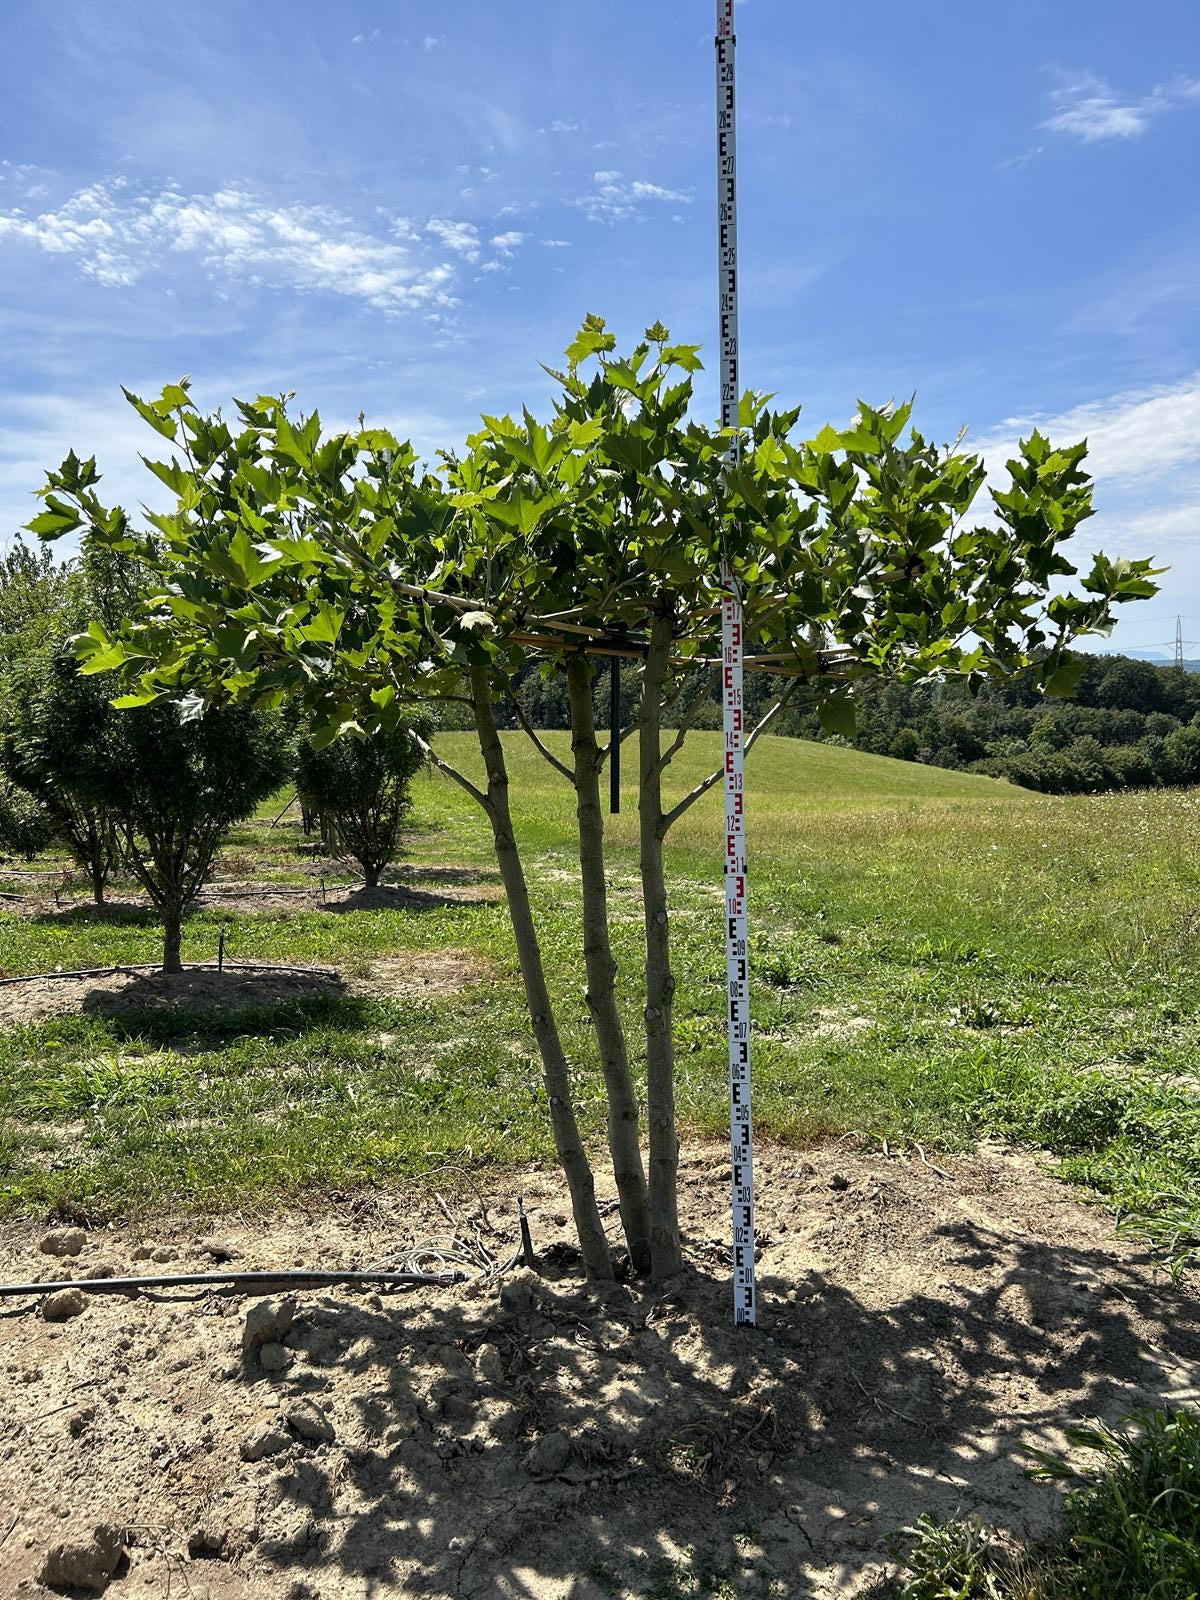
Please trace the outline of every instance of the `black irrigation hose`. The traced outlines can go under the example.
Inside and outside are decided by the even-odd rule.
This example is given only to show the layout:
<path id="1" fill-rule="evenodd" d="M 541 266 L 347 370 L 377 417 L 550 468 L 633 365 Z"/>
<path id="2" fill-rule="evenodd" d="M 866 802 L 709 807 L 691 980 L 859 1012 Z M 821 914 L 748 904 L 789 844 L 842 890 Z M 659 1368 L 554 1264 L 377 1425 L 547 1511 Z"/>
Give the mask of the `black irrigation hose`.
<path id="1" fill-rule="evenodd" d="M 72 1289 L 95 1293 L 126 1292 L 147 1288 L 223 1285 L 263 1287 L 267 1285 L 301 1284 L 315 1286 L 343 1283 L 362 1283 L 444 1287 L 465 1281 L 466 1275 L 456 1271 L 434 1274 L 408 1272 L 354 1271 L 278 1270 L 188 1274 L 160 1274 L 121 1278 L 107 1278 L 0 1285 L 0 1297 L 37 1296 Z"/>
<path id="2" fill-rule="evenodd" d="M 162 972 L 161 963 L 142 963 L 63 971 L 53 971 L 0 979 L 0 986 L 4 986 L 60 978 L 75 978 L 143 972 Z M 282 972 L 310 976 L 339 977 L 340 973 L 335 969 L 323 967 L 293 966 L 277 964 L 225 961 L 223 970 Z M 182 972 L 217 972 L 221 970 L 214 962 L 187 966 Z"/>

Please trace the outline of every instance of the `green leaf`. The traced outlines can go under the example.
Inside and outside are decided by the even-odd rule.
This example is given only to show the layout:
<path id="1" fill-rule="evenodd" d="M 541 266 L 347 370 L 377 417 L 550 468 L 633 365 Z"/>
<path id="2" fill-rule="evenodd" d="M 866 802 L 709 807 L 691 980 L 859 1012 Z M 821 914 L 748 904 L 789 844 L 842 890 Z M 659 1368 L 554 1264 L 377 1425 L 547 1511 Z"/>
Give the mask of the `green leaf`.
<path id="1" fill-rule="evenodd" d="M 48 511 L 33 517 L 25 526 L 39 538 L 54 539 L 81 526 L 81 520 L 77 515 Z"/>
<path id="2" fill-rule="evenodd" d="M 1080 654 L 1065 658 L 1046 679 L 1043 686 L 1043 692 L 1049 697 L 1066 697 L 1074 693 L 1085 672 L 1087 664 L 1086 658 Z"/>
<path id="3" fill-rule="evenodd" d="M 836 694 L 822 701 L 818 709 L 819 720 L 823 729 L 828 733 L 840 735 L 848 740 L 853 740 L 857 733 L 857 720 L 855 703 L 847 694 Z"/>
<path id="4" fill-rule="evenodd" d="M 151 404 L 144 401 L 122 386 L 122 391 L 127 400 L 144 420 L 162 436 L 173 441 L 177 438 L 177 420 L 169 414 L 164 416 Z"/>

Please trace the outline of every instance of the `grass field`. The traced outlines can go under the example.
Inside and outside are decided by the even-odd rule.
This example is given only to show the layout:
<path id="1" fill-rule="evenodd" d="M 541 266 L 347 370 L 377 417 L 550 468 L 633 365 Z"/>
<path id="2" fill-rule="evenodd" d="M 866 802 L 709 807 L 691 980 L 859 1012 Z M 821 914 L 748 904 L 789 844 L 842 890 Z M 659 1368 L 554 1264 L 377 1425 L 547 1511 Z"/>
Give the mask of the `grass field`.
<path id="1" fill-rule="evenodd" d="M 748 803 L 754 976 L 756 1121 L 761 1137 L 800 1142 L 839 1133 L 890 1146 L 964 1148 L 989 1133 L 1047 1148 L 1070 1177 L 1179 1248 L 1195 1241 L 1200 1187 L 1200 1067 L 1197 1060 L 1200 796 L 1192 792 L 1053 799 L 982 779 L 805 743 L 764 739 L 750 761 Z M 184 960 L 211 960 L 223 922 L 234 958 L 331 963 L 355 971 L 377 956 L 445 948 L 471 951 L 488 964 L 488 977 L 460 992 L 419 1001 L 347 998 L 201 1020 L 179 1015 L 61 1018 L 0 1034 L 0 1203 L 8 1210 L 103 1216 L 153 1206 L 202 1209 L 389 1180 L 447 1162 L 525 1161 L 552 1153 L 503 903 L 452 899 L 462 868 L 494 883 L 486 826 L 464 795 L 442 777 L 421 778 L 405 864 L 422 868 L 422 888 L 445 884 L 445 899 L 418 910 L 197 911 L 185 927 Z M 726 1125 L 719 792 L 695 807 L 671 837 L 680 1105 L 687 1128 L 717 1134 Z M 587 1124 L 599 1132 L 602 1106 L 582 994 L 578 896 L 573 886 L 572 792 L 518 735 L 509 737 L 517 817 Z M 79 910 L 33 918 L 0 911 L 0 966 L 11 974 L 156 959 L 160 936 L 149 912 Z M 640 937 L 633 774 L 627 769 L 623 815 L 611 820 L 612 914 L 633 1040 Z M 283 799 L 230 838 L 224 871 L 237 880 L 303 882 L 296 830 L 267 826 Z M 676 767 L 681 789 L 717 759 L 717 735 L 695 735 Z M 443 739 L 450 758 L 473 767 L 467 735 Z"/>

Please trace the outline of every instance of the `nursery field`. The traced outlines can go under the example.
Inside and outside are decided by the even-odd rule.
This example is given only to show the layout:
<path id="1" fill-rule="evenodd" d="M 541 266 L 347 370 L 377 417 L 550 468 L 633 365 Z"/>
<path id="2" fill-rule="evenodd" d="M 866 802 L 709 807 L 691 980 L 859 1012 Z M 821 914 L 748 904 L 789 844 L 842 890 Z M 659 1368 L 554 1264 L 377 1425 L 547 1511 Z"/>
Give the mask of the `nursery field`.
<path id="1" fill-rule="evenodd" d="M 1052 799 L 987 780 L 790 740 L 763 740 L 749 766 L 757 1128 L 762 1138 L 800 1142 L 843 1134 L 878 1149 L 963 1148 L 988 1134 L 1048 1149 L 1068 1174 L 1170 1239 L 1192 1226 L 1200 1187 L 1200 1113 L 1196 1100 L 1200 909 L 1199 795 L 1181 792 Z M 286 795 L 232 835 L 208 898 L 185 925 L 184 961 L 215 962 L 222 927 L 229 960 L 330 968 L 340 974 L 204 975 L 189 1010 L 164 1001 L 161 979 L 131 979 L 115 999 L 95 980 L 0 987 L 0 1203 L 9 1211 L 101 1218 L 157 1207 L 261 1206 L 308 1191 L 385 1183 L 450 1161 L 471 1166 L 552 1156 L 507 920 L 484 821 L 457 788 L 437 776 L 417 780 L 414 822 L 388 889 L 352 891 L 337 866 L 301 855 L 294 810 L 272 828 Z M 718 1136 L 726 1121 L 718 794 L 688 814 L 670 838 L 680 1107 L 692 1131 Z M 574 794 L 518 734 L 509 736 L 512 788 L 564 1030 L 582 1081 L 581 1106 L 599 1132 L 600 1097 L 581 982 L 579 907 L 569 840 Z M 1 901 L 0 966 L 8 976 L 157 960 L 156 918 L 130 891 L 105 911 L 47 893 L 53 876 L 0 879 L 0 888 L 41 898 Z M 627 752 L 622 816 L 609 818 L 615 953 L 630 975 L 641 961 L 633 779 Z M 695 735 L 678 762 L 681 789 L 717 758 L 717 736 Z M 471 771 L 468 736 L 448 735 L 447 752 Z"/>
<path id="2" fill-rule="evenodd" d="M 764 738 L 748 764 L 762 1327 L 730 1327 L 719 791 L 696 805 L 670 837 L 685 1274 L 662 1285 L 582 1286 L 523 1004 L 511 933 L 482 818 L 445 778 L 420 777 L 401 859 L 374 891 L 308 850 L 285 791 L 231 837 L 209 891 L 185 924 L 182 976 L 152 973 L 162 935 L 130 884 L 102 911 L 49 859 L 0 878 L 0 968 L 0 1020 L 0 1277 L 6 1281 L 239 1268 L 464 1266 L 473 1282 L 407 1293 L 306 1289 L 248 1316 L 245 1298 L 205 1289 L 95 1295 L 61 1324 L 26 1298 L 0 1313 L 0 1357 L 14 1412 L 0 1439 L 0 1592 L 39 1594 L 56 1542 L 82 1524 L 95 1588 L 224 1600 L 380 1600 L 399 1593 L 562 1600 L 881 1596 L 1071 1600 L 1087 1594 L 1187 1596 L 1200 1556 L 1196 1533 L 1200 1315 L 1190 1254 L 1200 1236 L 1200 967 L 1196 961 L 1199 797 L 1189 792 L 1064 799 L 824 745 Z M 602 1087 L 584 1000 L 570 790 L 519 734 L 506 736 L 518 825 L 588 1135 L 603 1143 Z M 631 979 L 642 958 L 631 750 L 620 817 L 607 819 L 615 957 Z M 1145 1438 L 1096 1435 L 1111 1464 L 1069 1438 L 1070 1423 L 1171 1406 Z M 1069 1457 L 1093 1485 L 1066 1512 L 1056 1484 L 1029 1480 L 1030 1447 Z M 677 762 L 681 790 L 718 759 L 718 737 L 697 734 Z M 528 1207 L 540 1275 L 515 1266 L 517 1194 Z M 1029 1553 L 993 1585 L 988 1551 Z M 616 1235 L 614 1187 L 599 1161 L 601 1206 Z M 465 734 L 442 740 L 463 770 L 476 770 Z"/>

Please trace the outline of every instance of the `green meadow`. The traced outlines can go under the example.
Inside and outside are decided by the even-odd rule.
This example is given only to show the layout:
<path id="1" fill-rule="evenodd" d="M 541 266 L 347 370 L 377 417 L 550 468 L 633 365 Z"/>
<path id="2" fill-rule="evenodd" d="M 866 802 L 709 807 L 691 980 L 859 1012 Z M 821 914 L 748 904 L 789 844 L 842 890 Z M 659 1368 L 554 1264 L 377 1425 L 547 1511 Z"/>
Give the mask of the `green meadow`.
<path id="1" fill-rule="evenodd" d="M 990 780 L 788 739 L 763 739 L 748 762 L 756 1126 L 760 1138 L 798 1144 L 835 1135 L 894 1150 L 966 1149 L 991 1136 L 1041 1149 L 1058 1172 L 1178 1258 L 1200 1238 L 1200 978 L 1194 952 L 1200 927 L 1199 793 L 1186 791 L 1052 799 Z M 0 1203 L 9 1212 L 98 1218 L 153 1208 L 201 1211 L 399 1181 L 448 1162 L 485 1167 L 553 1154 L 511 939 L 483 817 L 449 780 L 432 774 L 417 780 L 411 832 L 391 879 L 421 891 L 412 909 L 298 910 L 279 900 L 197 909 L 185 925 L 184 961 L 211 961 L 223 925 L 233 960 L 324 964 L 361 976 L 377 958 L 453 948 L 479 958 L 481 978 L 456 992 L 414 1000 L 360 992 L 241 1012 L 72 1015 L 0 1032 Z M 719 1136 L 727 1125 L 722 997 L 721 798 L 716 789 L 670 835 L 679 1104 L 686 1133 Z M 519 734 L 507 735 L 516 814 L 584 1119 L 595 1136 L 602 1130 L 601 1086 L 583 999 L 580 918 L 571 843 L 573 792 Z M 161 937 L 149 911 L 77 907 L 36 917 L 0 910 L 0 965 L 9 975 L 156 960 Z M 611 908 L 616 956 L 628 982 L 630 1038 L 638 1039 L 635 978 L 641 955 L 636 867 L 635 750 L 626 746 L 622 814 L 609 819 Z M 295 826 L 270 827 L 286 793 L 230 837 L 221 871 L 230 882 L 287 885 L 312 881 Z M 719 736 L 695 734 L 671 771 L 680 793 L 719 761 Z M 468 735 L 443 735 L 439 749 L 475 773 Z M 546 737 L 565 755 L 566 734 Z"/>

